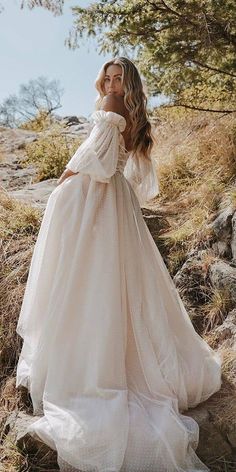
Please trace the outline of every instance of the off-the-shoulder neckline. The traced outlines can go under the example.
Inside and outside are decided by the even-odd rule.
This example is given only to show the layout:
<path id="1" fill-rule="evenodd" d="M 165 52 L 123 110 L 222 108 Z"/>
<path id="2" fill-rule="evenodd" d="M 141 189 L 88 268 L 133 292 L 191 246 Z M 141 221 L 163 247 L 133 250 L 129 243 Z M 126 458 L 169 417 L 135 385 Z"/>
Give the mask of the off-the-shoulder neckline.
<path id="1" fill-rule="evenodd" d="M 91 116 L 95 115 L 93 114 L 101 113 L 107 115 L 105 114 L 110 115 L 108 114 L 114 115 L 118 117 L 120 118 L 118 119 L 123 119 L 125 123 L 126 126 L 127 124 L 127 122 L 124 116 L 118 113 L 113 111 L 99 110 L 95 110 L 92 114 Z"/>
<path id="2" fill-rule="evenodd" d="M 101 114 L 107 116 L 112 116 L 114 115 L 120 119 L 118 120 L 123 120 L 126 128 L 127 123 L 126 119 L 120 114 L 112 111 L 98 110 L 96 110 L 92 113 L 91 118 L 95 115 L 97 114 Z M 123 146 L 122 146 L 126 154 L 129 154 L 133 151 L 128 151 L 125 147 L 125 141 L 121 131 L 120 130 L 120 135 L 123 141 Z"/>

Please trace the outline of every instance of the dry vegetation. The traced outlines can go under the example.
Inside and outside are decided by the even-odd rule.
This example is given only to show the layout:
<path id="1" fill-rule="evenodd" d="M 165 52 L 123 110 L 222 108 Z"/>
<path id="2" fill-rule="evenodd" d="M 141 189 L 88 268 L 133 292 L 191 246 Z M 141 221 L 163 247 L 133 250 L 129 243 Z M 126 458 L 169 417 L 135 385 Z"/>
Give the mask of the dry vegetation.
<path id="1" fill-rule="evenodd" d="M 168 230 L 161 231 L 158 237 L 171 275 L 174 276 L 189 256 L 195 251 L 201 251 L 203 255 L 197 260 L 192 261 L 189 273 L 188 285 L 180 289 L 184 298 L 186 290 L 196 307 L 194 315 L 199 317 L 196 325 L 200 331 L 206 333 L 218 324 L 221 324 L 229 310 L 233 308 L 234 301 L 227 290 L 217 290 L 212 287 L 209 281 L 208 272 L 210 265 L 220 257 L 211 247 L 215 237 L 210 224 L 221 210 L 227 207 L 236 208 L 236 120 L 234 116 L 217 115 L 173 109 L 159 109 L 157 117 L 158 123 L 156 129 L 156 143 L 154 151 L 160 183 L 160 194 L 156 200 L 156 209 L 164 213 L 169 225 Z M 188 307 L 191 312 L 191 302 Z"/>
<path id="2" fill-rule="evenodd" d="M 23 295 L 34 244 L 36 239 L 42 215 L 39 210 L 10 198 L 3 190 L 0 194 L 0 238 L 1 242 L 0 261 L 0 371 L 0 424 L 4 422 L 10 412 L 17 408 L 31 408 L 30 402 L 26 392 L 16 391 L 15 386 L 15 370 L 21 346 L 21 341 L 15 330 Z M 7 472 L 20 471 L 22 466 L 26 460 L 24 456 L 7 437 L 0 447 L 0 456 Z"/>
<path id="3" fill-rule="evenodd" d="M 235 185 L 236 163 L 236 120 L 231 116 L 216 117 L 211 115 L 162 110 L 158 114 L 157 140 L 155 154 L 158 160 L 158 170 L 160 182 L 161 194 L 156 200 L 156 209 L 160 208 L 169 222 L 169 229 L 159 235 L 160 242 L 165 245 L 168 266 L 173 276 L 178 271 L 192 249 L 197 248 L 207 250 L 195 268 L 201 275 L 201 286 L 198 278 L 190 280 L 189 291 L 193 290 L 193 300 L 198 302 L 198 308 L 195 312 L 200 322 L 196 324 L 198 331 L 202 333 L 213 347 L 217 347 L 217 338 L 211 334 L 213 328 L 221 323 L 233 305 L 229 293 L 214 290 L 209 283 L 207 277 L 209 266 L 216 257 L 210 246 L 213 237 L 208 225 L 215 216 L 218 210 L 229 204 L 236 208 L 236 189 Z M 21 342 L 15 331 L 34 243 L 37 235 L 42 215 L 39 211 L 27 205 L 11 200 L 3 191 L 0 197 L 0 222 L 1 249 L 0 298 L 1 320 L 0 331 L 1 341 L 1 391 L 0 404 L 3 418 L 15 408 L 30 409 L 29 397 L 15 390 L 14 378 Z M 223 368 L 224 387 L 219 396 L 212 398 L 211 409 L 215 424 L 228 430 L 230 425 L 235 426 L 236 413 L 235 408 L 235 370 L 236 356 L 229 348 L 225 352 Z M 68 160 L 67 143 L 51 137 L 29 145 L 28 154 L 30 162 L 40 160 L 39 179 L 58 175 L 58 168 Z M 29 470 L 24 468 L 27 462 L 26 457 L 11 444 L 5 442 L 0 451 L 4 456 L 4 463 L 9 471 Z M 230 472 L 235 470 L 235 463 L 228 459 L 222 458 L 211 464 L 211 472 Z"/>
<path id="4" fill-rule="evenodd" d="M 29 120 L 28 120 L 20 125 L 19 128 L 22 129 L 33 131 L 43 131 L 48 129 L 52 125 L 53 121 L 52 115 L 43 110 L 42 110 L 37 113 L 35 117 Z"/>
<path id="5" fill-rule="evenodd" d="M 171 109 L 159 109 L 157 117 L 160 120 L 156 130 L 157 142 L 155 147 L 154 156 L 157 160 L 161 194 L 158 200 L 158 207 L 164 207 L 169 216 L 170 230 L 161 236 L 171 255 L 169 259 L 169 268 L 173 276 L 176 273 L 186 256 L 197 244 L 205 248 L 212 235 L 208 225 L 218 210 L 230 204 L 236 208 L 236 189 L 235 185 L 236 169 L 236 119 L 232 116 L 214 116 L 210 114 Z"/>
<path id="6" fill-rule="evenodd" d="M 8 197 L 7 193 L 1 191 L 0 198 L 0 237 L 1 241 L 0 264 L 0 311 L 1 315 L 0 334 L 0 350 L 1 354 L 0 363 L 1 381 L 7 379 L 13 372 L 18 352 L 16 352 L 19 344 L 16 345 L 16 337 L 15 328 L 27 276 L 34 243 L 38 231 L 41 218 L 41 213 L 36 209 L 28 205 L 19 202 Z"/>
<path id="7" fill-rule="evenodd" d="M 81 143 L 81 138 L 73 139 L 63 134 L 64 128 L 59 124 L 53 124 L 48 131 L 44 131 L 37 141 L 25 145 L 26 158 L 21 164 L 27 167 L 29 164 L 33 164 L 37 170 L 37 176 L 36 180 L 40 181 L 52 178 L 58 178 L 64 170 L 65 166 L 78 147 Z M 46 128 L 46 121 L 44 121 L 44 125 Z M 35 126 L 37 127 L 37 122 Z"/>
<path id="8" fill-rule="evenodd" d="M 169 225 L 168 230 L 164 229 L 158 237 L 165 260 L 172 276 L 176 274 L 188 257 L 193 255 L 187 277 L 180 291 L 189 312 L 195 328 L 213 348 L 219 348 L 219 338 L 213 329 L 221 325 L 236 303 L 228 289 L 217 289 L 211 285 L 208 274 L 210 266 L 220 258 L 212 246 L 214 236 L 210 224 L 221 210 L 227 207 L 236 208 L 236 116 L 217 115 L 172 109 L 159 109 L 157 116 L 156 143 L 154 151 L 160 184 L 160 194 L 155 201 L 156 210 L 163 214 Z M 223 387 L 211 400 L 208 404 L 214 424 L 226 433 L 236 429 L 236 354 L 234 349 L 223 347 Z M 236 470 L 236 461 L 221 458 L 207 465 L 215 472 L 230 472 Z M 194 259 L 194 254 L 199 255 Z"/>

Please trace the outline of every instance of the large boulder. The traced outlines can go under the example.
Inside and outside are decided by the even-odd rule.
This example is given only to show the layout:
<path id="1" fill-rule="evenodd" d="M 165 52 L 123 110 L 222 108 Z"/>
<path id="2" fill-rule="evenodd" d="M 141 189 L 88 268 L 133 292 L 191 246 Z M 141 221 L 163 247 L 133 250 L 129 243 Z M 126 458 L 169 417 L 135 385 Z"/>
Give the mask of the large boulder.
<path id="1" fill-rule="evenodd" d="M 236 213 L 233 214 L 231 225 L 232 223 L 232 232 L 231 245 L 231 249 L 232 257 L 233 261 L 236 261 Z"/>
<path id="2" fill-rule="evenodd" d="M 57 179 L 49 179 L 44 181 L 28 185 L 18 190 L 13 190 L 8 192 L 9 196 L 13 196 L 12 197 L 27 203 L 29 203 L 33 206 L 38 207 L 44 209 L 50 194 L 55 188 L 57 184 Z"/>
<path id="3" fill-rule="evenodd" d="M 214 424 L 211 420 L 211 416 L 206 406 L 200 405 L 195 408 L 191 409 L 184 413 L 186 415 L 191 417 L 198 423 L 199 427 L 199 441 L 198 446 L 196 452 L 203 461 L 209 464 L 209 462 L 218 458 L 222 455 L 226 458 L 232 456 L 232 446 L 228 443 L 227 439 Z"/>
<path id="4" fill-rule="evenodd" d="M 213 286 L 220 290 L 224 290 L 228 291 L 231 296 L 232 300 L 235 300 L 236 305 L 236 267 L 222 260 L 218 260 L 213 263 L 210 267 L 209 271 L 209 275 L 211 282 Z"/>
<path id="5" fill-rule="evenodd" d="M 222 348 L 226 349 L 230 349 L 236 353 L 236 309 L 233 309 L 233 310 L 229 312 L 226 318 L 221 325 L 217 326 L 214 330 L 214 335 L 215 343 Z M 235 366 L 235 386 L 236 384 L 236 364 Z M 236 362 L 236 355 L 235 357 L 235 364 Z"/>
<path id="6" fill-rule="evenodd" d="M 232 259 L 232 244 L 233 230 L 232 223 L 234 216 L 235 211 L 230 205 L 220 213 L 217 217 L 209 226 L 212 230 L 215 237 L 215 241 L 213 244 L 213 248 L 217 253 L 221 257 Z M 234 249 L 236 252 L 236 245 Z"/>

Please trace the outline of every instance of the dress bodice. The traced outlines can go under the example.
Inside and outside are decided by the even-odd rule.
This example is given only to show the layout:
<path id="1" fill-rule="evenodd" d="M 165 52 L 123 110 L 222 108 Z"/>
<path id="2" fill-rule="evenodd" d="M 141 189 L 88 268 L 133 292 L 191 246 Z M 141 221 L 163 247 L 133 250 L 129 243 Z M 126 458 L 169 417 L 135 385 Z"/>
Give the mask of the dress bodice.
<path id="1" fill-rule="evenodd" d="M 125 166 L 129 156 L 129 152 L 126 150 L 125 145 L 124 139 L 122 134 L 120 133 L 119 151 L 119 155 L 117 163 L 116 172 L 118 172 L 123 173 Z"/>
<path id="2" fill-rule="evenodd" d="M 139 201 L 140 205 L 144 204 L 159 193 L 159 187 L 155 167 L 152 159 L 144 159 L 139 152 L 135 152 L 135 159 L 133 151 L 127 151 L 123 135 L 122 134 L 126 127 L 126 119 L 121 115 L 111 111 L 97 110 L 91 115 L 91 120 L 94 124 L 88 137 L 79 147 L 66 165 L 66 167 L 75 173 L 79 172 L 90 176 L 94 182 L 109 183 L 112 176 L 117 173 L 122 174 L 132 187 Z"/>

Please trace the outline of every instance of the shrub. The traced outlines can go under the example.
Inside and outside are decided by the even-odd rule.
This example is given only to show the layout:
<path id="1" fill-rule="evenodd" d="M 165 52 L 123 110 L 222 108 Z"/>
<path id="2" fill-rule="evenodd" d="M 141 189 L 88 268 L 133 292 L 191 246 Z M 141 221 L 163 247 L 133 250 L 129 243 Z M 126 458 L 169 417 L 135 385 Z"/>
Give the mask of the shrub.
<path id="1" fill-rule="evenodd" d="M 26 152 L 26 157 L 22 165 L 35 164 L 37 171 L 36 180 L 40 181 L 52 178 L 58 178 L 64 170 L 66 164 L 81 143 L 80 139 L 73 140 L 62 134 L 62 129 L 61 125 L 56 125 L 46 134 L 41 135 L 38 140 L 31 143 L 26 144 L 25 150 Z"/>
<path id="2" fill-rule="evenodd" d="M 20 125 L 19 128 L 22 129 L 36 131 L 42 131 L 49 128 L 49 127 L 52 123 L 52 116 L 48 114 L 49 113 L 43 110 L 42 110 L 33 118 L 28 120 Z"/>

